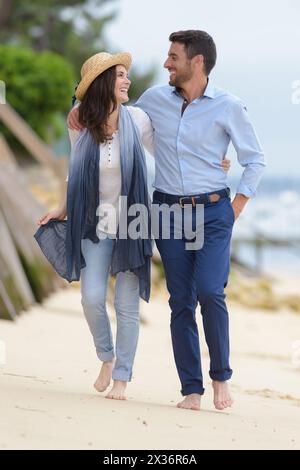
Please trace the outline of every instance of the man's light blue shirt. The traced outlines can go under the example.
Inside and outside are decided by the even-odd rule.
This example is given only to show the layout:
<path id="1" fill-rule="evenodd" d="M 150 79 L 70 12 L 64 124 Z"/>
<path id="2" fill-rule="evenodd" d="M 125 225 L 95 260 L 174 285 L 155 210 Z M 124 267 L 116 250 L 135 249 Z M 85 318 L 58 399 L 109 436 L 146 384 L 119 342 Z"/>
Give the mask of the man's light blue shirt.
<path id="1" fill-rule="evenodd" d="M 227 187 L 227 175 L 221 167 L 221 163 L 227 151 L 230 140 L 234 145 L 239 163 L 244 170 L 236 192 L 249 197 L 254 196 L 265 165 L 263 152 L 254 129 L 251 123 L 245 106 L 239 98 L 215 86 L 209 81 L 203 95 L 190 103 L 181 116 L 184 97 L 173 87 L 168 85 L 152 87 L 142 94 L 136 104 L 148 114 L 151 120 L 154 131 L 155 177 L 154 187 L 161 192 L 178 195 L 194 195 L 209 192 Z"/>

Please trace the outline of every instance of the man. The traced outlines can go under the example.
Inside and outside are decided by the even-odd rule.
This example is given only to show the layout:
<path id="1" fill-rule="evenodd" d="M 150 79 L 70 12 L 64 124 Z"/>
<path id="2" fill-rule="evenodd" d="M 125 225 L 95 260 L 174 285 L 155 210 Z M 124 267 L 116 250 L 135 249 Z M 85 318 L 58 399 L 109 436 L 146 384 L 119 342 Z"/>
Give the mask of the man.
<path id="1" fill-rule="evenodd" d="M 212 380 L 215 408 L 222 410 L 233 405 L 227 382 L 233 374 L 229 364 L 229 326 L 224 290 L 228 280 L 230 256 L 230 243 L 233 223 L 239 216 L 247 202 L 255 193 L 265 165 L 263 154 L 245 107 L 239 99 L 225 91 L 215 87 L 208 78 L 216 62 L 216 46 L 210 35 L 203 31 L 191 30 L 172 33 L 169 38 L 171 45 L 164 66 L 170 73 L 169 85 L 150 88 L 139 99 L 136 104 L 150 116 L 154 132 L 155 158 L 155 189 L 153 203 L 172 205 L 177 203 L 181 205 L 183 214 L 185 204 L 192 205 L 195 214 L 197 204 L 204 204 L 204 243 L 202 248 L 194 251 L 186 250 L 186 239 L 174 237 L 174 227 L 171 223 L 171 239 L 165 239 L 160 235 L 156 241 L 164 266 L 171 310 L 171 334 L 175 361 L 181 384 L 181 393 L 185 398 L 177 406 L 181 408 L 199 410 L 201 397 L 204 393 L 198 331 L 195 315 L 196 307 L 200 303 L 205 336 L 210 356 L 210 376 Z M 244 168 L 237 192 L 231 206 L 226 180 L 221 164 L 231 139 L 239 162 Z M 70 114 L 68 124 L 74 127 L 74 115 Z"/>

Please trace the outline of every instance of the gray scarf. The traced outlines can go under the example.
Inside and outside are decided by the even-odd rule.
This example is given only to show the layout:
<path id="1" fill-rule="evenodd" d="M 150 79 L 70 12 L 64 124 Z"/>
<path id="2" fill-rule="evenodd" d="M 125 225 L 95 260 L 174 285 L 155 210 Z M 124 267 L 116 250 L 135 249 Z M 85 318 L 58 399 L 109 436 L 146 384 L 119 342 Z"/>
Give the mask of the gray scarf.
<path id="1" fill-rule="evenodd" d="M 75 143 L 70 161 L 67 200 L 67 221 L 51 221 L 39 228 L 35 236 L 43 252 L 59 274 L 70 282 L 80 280 L 80 271 L 86 264 L 81 249 L 81 240 L 87 238 L 96 243 L 101 243 L 96 233 L 96 229 L 98 222 L 97 210 L 99 205 L 99 166 L 100 150 L 89 131 L 85 129 Z M 148 302 L 150 295 L 150 259 L 152 255 L 152 250 L 150 220 L 150 203 L 148 194 L 145 156 L 139 133 L 133 120 L 126 107 L 120 105 L 119 128 L 121 173 L 122 177 L 121 196 L 127 196 L 127 209 L 133 204 L 143 204 L 147 209 L 147 220 L 143 220 L 143 224 L 148 224 L 148 239 L 139 238 L 134 240 L 128 237 L 124 239 L 117 235 L 111 265 L 111 275 L 130 270 L 139 277 L 139 288 L 140 296 Z M 127 228 L 133 218 L 128 217 Z"/>

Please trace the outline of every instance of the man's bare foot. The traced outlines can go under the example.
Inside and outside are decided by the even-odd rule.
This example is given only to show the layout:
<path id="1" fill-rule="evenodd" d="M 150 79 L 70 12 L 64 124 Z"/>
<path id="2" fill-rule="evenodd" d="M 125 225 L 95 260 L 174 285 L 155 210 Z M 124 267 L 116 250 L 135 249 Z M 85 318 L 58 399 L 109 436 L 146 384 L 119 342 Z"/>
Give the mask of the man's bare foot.
<path id="1" fill-rule="evenodd" d="M 192 393 L 194 394 L 187 395 L 182 402 L 178 403 L 177 406 L 179 408 L 194 410 L 200 410 L 201 396 L 200 394 Z"/>
<path id="2" fill-rule="evenodd" d="M 127 384 L 127 382 L 125 381 L 114 380 L 114 383 L 112 388 L 108 394 L 107 393 L 106 398 L 111 399 L 122 400 L 126 400 L 126 399 L 125 395 L 124 395 Z"/>
<path id="3" fill-rule="evenodd" d="M 114 360 L 111 361 L 103 362 L 99 375 L 95 383 L 94 382 L 94 387 L 98 392 L 102 392 L 105 391 L 110 384 L 114 362 Z"/>
<path id="4" fill-rule="evenodd" d="M 228 382 L 226 381 L 212 381 L 212 384 L 214 392 L 214 404 L 216 409 L 220 410 L 224 410 L 225 408 L 229 407 L 233 404 L 233 400 L 231 396 L 229 391 Z"/>

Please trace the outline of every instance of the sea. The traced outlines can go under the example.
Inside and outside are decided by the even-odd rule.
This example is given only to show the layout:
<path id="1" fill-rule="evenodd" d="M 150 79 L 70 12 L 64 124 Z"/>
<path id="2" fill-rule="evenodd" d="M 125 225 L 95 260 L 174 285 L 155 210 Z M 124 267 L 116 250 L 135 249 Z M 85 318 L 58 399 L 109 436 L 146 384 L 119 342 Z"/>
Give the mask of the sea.
<path id="1" fill-rule="evenodd" d="M 233 232 L 233 252 L 236 257 L 250 267 L 257 268 L 264 272 L 277 275 L 287 274 L 300 277 L 300 177 L 287 177 L 275 176 L 263 178 L 259 186 L 256 196 L 249 201 L 244 211 L 235 224 Z M 233 193 L 239 183 L 236 179 L 228 180 Z M 259 249 L 256 244 L 251 243 L 251 239 L 265 242 Z"/>
<path id="2" fill-rule="evenodd" d="M 246 266 L 259 272 L 278 276 L 284 275 L 300 277 L 300 177 L 289 176 L 269 176 L 262 179 L 255 197 L 249 201 L 244 211 L 234 225 L 232 244 L 232 253 L 236 259 Z M 228 185 L 233 196 L 238 185 L 239 178 L 228 176 Z M 149 180 L 151 186 L 154 179 L 154 168 L 153 161 L 147 159 Z M 257 241 L 263 241 L 262 245 L 258 245 Z"/>

